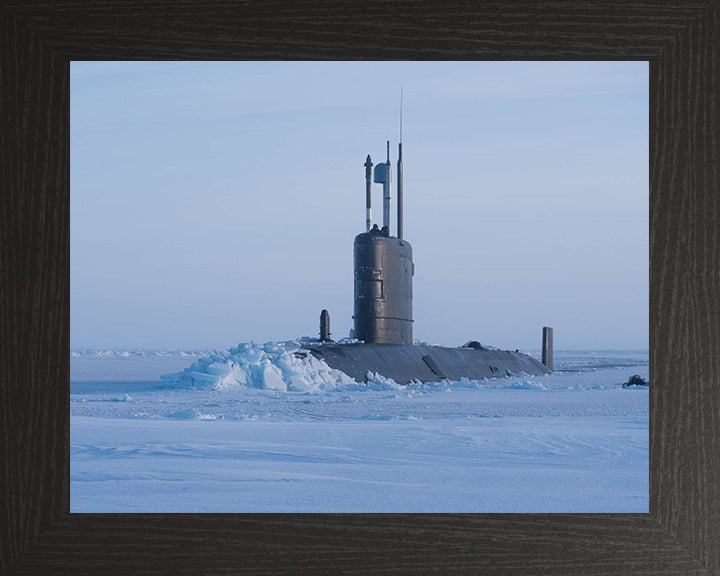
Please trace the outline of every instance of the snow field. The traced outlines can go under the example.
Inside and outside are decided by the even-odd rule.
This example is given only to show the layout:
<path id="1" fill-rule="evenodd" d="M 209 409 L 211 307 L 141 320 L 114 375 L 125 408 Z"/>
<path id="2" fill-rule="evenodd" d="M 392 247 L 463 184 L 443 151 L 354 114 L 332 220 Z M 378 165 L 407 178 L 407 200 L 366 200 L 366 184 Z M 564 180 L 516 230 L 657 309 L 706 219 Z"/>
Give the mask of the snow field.
<path id="1" fill-rule="evenodd" d="M 71 367 L 71 512 L 648 512 L 648 389 L 621 389 L 630 375 L 648 376 L 647 359 L 633 355 L 581 354 L 556 360 L 583 371 L 558 372 L 542 377 L 521 376 L 491 380 L 447 382 L 402 386 L 378 377 L 363 385 L 292 355 L 293 345 L 251 345 L 197 359 L 154 356 L 72 358 Z M 159 380 L 159 375 L 174 371 L 174 375 Z"/>

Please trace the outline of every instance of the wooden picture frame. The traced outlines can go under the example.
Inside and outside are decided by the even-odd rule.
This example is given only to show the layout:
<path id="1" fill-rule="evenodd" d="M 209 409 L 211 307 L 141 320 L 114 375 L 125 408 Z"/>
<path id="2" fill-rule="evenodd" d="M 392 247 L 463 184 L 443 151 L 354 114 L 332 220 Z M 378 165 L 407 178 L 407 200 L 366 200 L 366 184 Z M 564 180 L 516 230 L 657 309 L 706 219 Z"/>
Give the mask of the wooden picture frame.
<path id="1" fill-rule="evenodd" d="M 6 0 L 0 9 L 0 572 L 11 574 L 167 574 L 422 573 L 533 574 L 720 574 L 720 251 L 720 0 L 569 2 L 391 2 L 350 0 L 340 3 L 301 0 L 160 2 L 132 0 L 91 3 Z M 411 515 L 253 514 L 69 514 L 69 362 L 70 284 L 69 61 L 102 60 L 235 59 L 647 60 L 650 67 L 650 464 L 650 514 L 457 514 Z"/>

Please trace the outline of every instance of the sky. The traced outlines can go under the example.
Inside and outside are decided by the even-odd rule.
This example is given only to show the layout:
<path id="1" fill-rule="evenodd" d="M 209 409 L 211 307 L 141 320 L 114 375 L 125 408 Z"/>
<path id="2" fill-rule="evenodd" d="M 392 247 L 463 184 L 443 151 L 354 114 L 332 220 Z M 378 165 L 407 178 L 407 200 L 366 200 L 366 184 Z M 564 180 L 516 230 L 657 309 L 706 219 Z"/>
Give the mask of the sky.
<path id="1" fill-rule="evenodd" d="M 278 340 L 317 335 L 321 309 L 329 310 L 333 338 L 347 337 L 353 323 L 353 238 L 365 230 L 365 157 L 381 162 L 389 139 L 393 166 L 396 160 L 401 86 L 403 91 L 404 235 L 414 248 L 414 336 L 432 344 L 461 345 L 470 339 L 505 349 L 539 349 L 542 326 L 553 326 L 556 350 L 647 350 L 649 333 L 649 107 L 647 62 L 71 62 L 71 347 L 76 348 L 228 348 L 240 342 Z M 373 220 L 382 224 L 381 185 L 373 185 Z"/>

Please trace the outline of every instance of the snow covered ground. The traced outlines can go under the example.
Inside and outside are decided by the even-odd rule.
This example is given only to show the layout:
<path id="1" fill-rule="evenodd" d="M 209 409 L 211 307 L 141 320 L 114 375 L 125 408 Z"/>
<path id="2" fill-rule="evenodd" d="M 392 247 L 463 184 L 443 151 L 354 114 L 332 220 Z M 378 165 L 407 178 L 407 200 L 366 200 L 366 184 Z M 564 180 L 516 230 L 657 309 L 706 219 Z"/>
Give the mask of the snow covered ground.
<path id="1" fill-rule="evenodd" d="M 498 379 L 399 386 L 378 376 L 361 385 L 309 359 L 298 359 L 292 354 L 293 343 L 243 346 L 197 358 L 192 352 L 76 351 L 71 360 L 71 512 L 648 512 L 648 390 L 619 387 L 634 373 L 648 379 L 648 353 L 588 352 L 556 353 L 556 373 L 540 377 L 520 376 Z"/>

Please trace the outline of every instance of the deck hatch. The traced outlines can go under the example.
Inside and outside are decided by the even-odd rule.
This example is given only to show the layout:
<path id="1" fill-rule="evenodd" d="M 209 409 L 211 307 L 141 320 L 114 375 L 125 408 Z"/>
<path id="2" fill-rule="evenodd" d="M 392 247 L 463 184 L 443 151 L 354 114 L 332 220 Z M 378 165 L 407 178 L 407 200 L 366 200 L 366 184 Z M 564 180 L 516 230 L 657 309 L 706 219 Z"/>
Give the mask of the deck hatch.
<path id="1" fill-rule="evenodd" d="M 445 374 L 442 371 L 437 365 L 430 355 L 425 355 L 422 359 L 425 363 L 435 375 L 441 378 L 446 378 Z"/>

